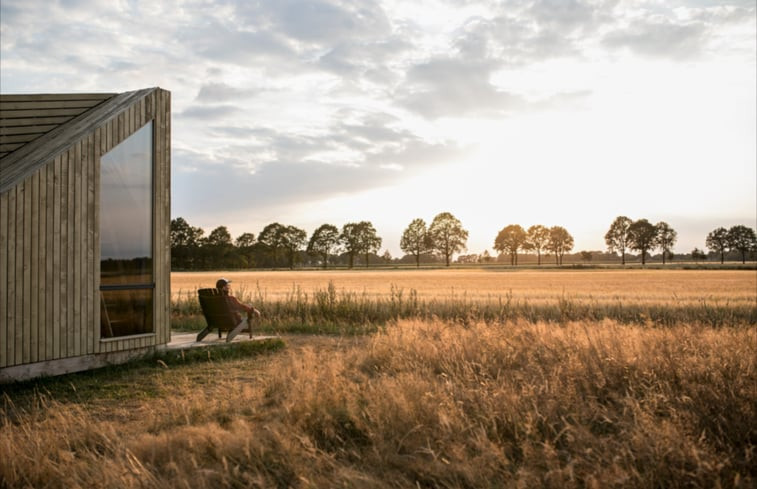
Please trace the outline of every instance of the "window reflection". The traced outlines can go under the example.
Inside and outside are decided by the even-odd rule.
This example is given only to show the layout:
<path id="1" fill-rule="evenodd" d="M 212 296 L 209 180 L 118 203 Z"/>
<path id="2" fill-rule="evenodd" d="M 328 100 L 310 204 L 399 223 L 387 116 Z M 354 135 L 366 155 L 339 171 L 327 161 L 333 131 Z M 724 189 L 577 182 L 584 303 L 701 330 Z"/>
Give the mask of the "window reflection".
<path id="1" fill-rule="evenodd" d="M 151 121 L 110 151 L 101 157 L 100 176 L 100 242 L 101 264 L 101 337 L 111 337 L 153 332 L 152 312 L 153 280 L 152 234 L 153 198 L 153 125 Z"/>

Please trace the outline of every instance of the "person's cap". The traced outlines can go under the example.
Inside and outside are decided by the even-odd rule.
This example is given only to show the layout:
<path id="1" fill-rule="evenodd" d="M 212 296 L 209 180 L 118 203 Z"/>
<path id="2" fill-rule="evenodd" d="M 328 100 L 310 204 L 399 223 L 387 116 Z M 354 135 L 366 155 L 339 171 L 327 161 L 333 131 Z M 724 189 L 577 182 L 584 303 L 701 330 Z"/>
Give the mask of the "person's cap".
<path id="1" fill-rule="evenodd" d="M 228 284 L 230 284 L 232 281 L 225 278 L 221 278 L 217 280 L 216 284 L 216 288 L 220 289 L 221 288 L 222 288 Z"/>

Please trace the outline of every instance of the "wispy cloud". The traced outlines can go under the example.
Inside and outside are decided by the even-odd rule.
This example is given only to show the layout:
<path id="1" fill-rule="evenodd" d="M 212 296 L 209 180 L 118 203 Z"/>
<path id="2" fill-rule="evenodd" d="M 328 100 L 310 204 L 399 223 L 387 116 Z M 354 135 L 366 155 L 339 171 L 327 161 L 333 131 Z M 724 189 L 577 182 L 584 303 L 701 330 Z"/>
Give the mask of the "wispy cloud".
<path id="1" fill-rule="evenodd" d="M 173 129 L 174 211 L 190 219 L 194 212 L 222 212 L 230 206 L 260 215 L 265 207 L 298 202 L 307 207 L 331 195 L 351 195 L 398 184 L 413 176 L 432 175 L 450 161 L 464 167 L 469 156 L 498 148 L 499 130 L 540 150 L 545 141 L 560 140 L 555 120 L 588 121 L 609 117 L 593 130 L 629 126 L 618 111 L 637 112 L 649 120 L 660 119 L 659 107 L 670 107 L 666 117 L 682 126 L 692 122 L 676 105 L 676 92 L 694 69 L 707 70 L 707 75 L 731 68 L 729 87 L 751 87 L 755 62 L 755 6 L 753 0 L 660 2 L 652 0 L 507 0 L 403 2 L 396 0 L 285 0 L 266 2 L 223 0 L 190 0 L 107 2 L 92 0 L 3 0 L 0 4 L 0 80 L 4 92 L 121 91 L 159 85 L 172 91 Z M 754 139 L 736 144 L 724 134 L 720 147 L 742 147 L 733 159 L 753 165 Z M 748 105 L 755 95 L 740 91 L 728 109 Z M 513 169 L 533 154 L 524 143 L 520 154 L 509 156 Z M 677 81 L 648 83 L 645 76 L 662 70 Z M 746 132 L 754 125 L 753 112 L 736 112 Z M 587 161 L 584 168 L 596 169 L 606 162 Z M 723 123 L 713 124 L 709 133 L 719 134 Z M 494 163 L 484 173 L 500 174 Z M 558 113 L 547 125 L 541 120 Z M 675 154 L 674 148 L 659 153 Z"/>

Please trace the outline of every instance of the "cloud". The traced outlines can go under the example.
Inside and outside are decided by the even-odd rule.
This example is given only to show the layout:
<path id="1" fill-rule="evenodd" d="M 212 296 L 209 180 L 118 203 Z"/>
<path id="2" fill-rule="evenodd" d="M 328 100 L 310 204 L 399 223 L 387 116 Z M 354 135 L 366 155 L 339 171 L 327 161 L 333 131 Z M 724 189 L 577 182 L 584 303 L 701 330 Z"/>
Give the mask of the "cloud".
<path id="1" fill-rule="evenodd" d="M 523 100 L 518 96 L 499 89 L 488 80 L 497 64 L 484 61 L 473 61 L 451 58 L 438 58 L 414 66 L 408 70 L 405 82 L 399 91 L 397 100 L 407 108 L 428 118 L 434 119 L 446 116 L 463 117 L 477 116 L 486 117 L 498 116 L 523 106 Z"/>
<path id="2" fill-rule="evenodd" d="M 385 113 L 369 113 L 353 110 L 340 112 L 338 118 L 320 134 L 308 135 L 281 132 L 271 128 L 250 128 L 227 126 L 211 126 L 210 132 L 227 137 L 236 137 L 239 143 L 216 148 L 204 153 L 181 149 L 174 151 L 173 198 L 176 207 L 193 212 L 222 212 L 226 208 L 239 208 L 252 205 L 262 208 L 311 202 L 333 195 L 356 193 L 367 189 L 389 185 L 459 156 L 464 149 L 452 142 L 428 142 L 407 130 L 392 126 L 398 120 Z"/>
<path id="3" fill-rule="evenodd" d="M 214 103 L 234 101 L 255 96 L 258 92 L 257 90 L 236 88 L 221 82 L 210 82 L 202 85 L 199 90 L 196 100 L 203 103 Z"/>
<path id="4" fill-rule="evenodd" d="M 235 12 L 239 19 L 249 25 L 262 25 L 287 37 L 304 43 L 323 44 L 329 45 L 349 40 L 356 41 L 387 35 L 390 31 L 389 22 L 383 10 L 378 3 L 361 1 L 330 1 L 314 0 L 306 2 L 295 0 L 280 0 L 261 4 L 250 2 L 241 2 L 235 5 Z"/>
<path id="5" fill-rule="evenodd" d="M 626 28 L 617 30 L 606 35 L 603 39 L 604 44 L 612 48 L 623 47 L 628 48 L 634 52 L 645 56 L 684 59 L 693 57 L 700 54 L 705 43 L 708 30 L 704 23 L 699 22 L 677 23 L 665 18 L 657 18 L 649 20 L 637 20 L 633 22 Z"/>
<path id="6" fill-rule="evenodd" d="M 189 106 L 177 115 L 177 117 L 184 118 L 192 118 L 206 120 L 223 119 L 241 111 L 237 106 L 225 105 L 216 105 L 214 106 Z"/>

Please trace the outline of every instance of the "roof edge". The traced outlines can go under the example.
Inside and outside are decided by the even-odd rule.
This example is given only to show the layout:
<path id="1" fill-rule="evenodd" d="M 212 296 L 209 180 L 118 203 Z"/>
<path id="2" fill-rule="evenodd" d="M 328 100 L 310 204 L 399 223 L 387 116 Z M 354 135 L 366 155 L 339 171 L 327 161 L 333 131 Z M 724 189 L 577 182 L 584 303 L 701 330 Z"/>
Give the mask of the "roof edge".
<path id="1" fill-rule="evenodd" d="M 3 177 L 0 181 L 0 194 L 5 193 L 61 153 L 67 150 L 73 141 L 79 140 L 92 130 L 92 126 L 100 126 L 119 114 L 122 110 L 153 92 L 161 89 L 157 87 L 151 87 L 117 94 L 33 141 L 0 159 L 0 173 Z M 28 158 L 34 161 L 19 165 L 20 161 Z"/>

